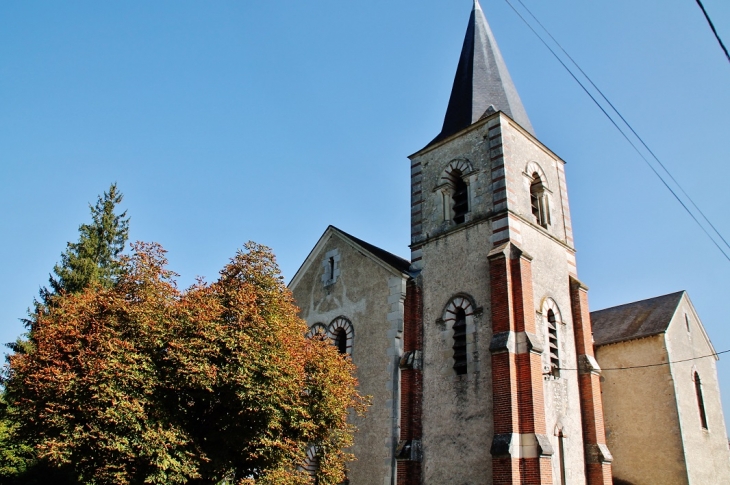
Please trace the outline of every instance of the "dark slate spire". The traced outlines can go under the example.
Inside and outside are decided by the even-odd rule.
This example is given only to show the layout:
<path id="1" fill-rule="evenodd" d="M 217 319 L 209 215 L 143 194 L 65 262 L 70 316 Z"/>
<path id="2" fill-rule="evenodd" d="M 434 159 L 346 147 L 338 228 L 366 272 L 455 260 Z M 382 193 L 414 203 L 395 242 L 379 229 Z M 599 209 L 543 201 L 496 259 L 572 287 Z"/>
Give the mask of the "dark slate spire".
<path id="1" fill-rule="evenodd" d="M 470 18 L 443 126 L 442 131 L 430 144 L 435 143 L 462 130 L 482 118 L 486 112 L 503 111 L 534 136 L 531 124 L 510 76 L 493 35 L 478 1 L 474 0 L 474 5 Z"/>

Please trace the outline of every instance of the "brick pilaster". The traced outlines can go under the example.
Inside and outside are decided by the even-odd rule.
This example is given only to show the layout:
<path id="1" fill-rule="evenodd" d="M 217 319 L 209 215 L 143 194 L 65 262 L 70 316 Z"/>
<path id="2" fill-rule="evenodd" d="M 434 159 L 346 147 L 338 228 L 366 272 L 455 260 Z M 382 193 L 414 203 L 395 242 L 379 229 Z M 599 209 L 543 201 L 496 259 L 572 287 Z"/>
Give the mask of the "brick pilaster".
<path id="1" fill-rule="evenodd" d="M 612 485 L 611 456 L 606 444 L 600 385 L 600 370 L 594 356 L 592 332 L 587 294 L 588 288 L 575 278 L 571 277 L 569 282 L 579 375 L 579 386 L 585 454 L 587 485 Z"/>
<path id="2" fill-rule="evenodd" d="M 415 280 L 410 280 L 407 284 L 404 317 L 404 358 L 407 362 L 401 364 L 401 374 L 400 437 L 399 448 L 395 453 L 401 452 L 397 462 L 397 484 L 402 485 L 421 485 L 421 475 L 420 446 L 422 435 L 422 392 L 423 388 L 422 367 L 420 362 L 423 346 L 423 315 L 422 290 Z"/>
<path id="3" fill-rule="evenodd" d="M 550 464 L 552 451 L 545 435 L 545 411 L 542 378 L 541 348 L 536 337 L 534 301 L 532 285 L 531 258 L 511 242 L 497 248 L 490 253 L 490 277 L 493 338 L 490 347 L 492 354 L 492 363 L 494 438 L 491 451 L 493 456 L 493 484 L 528 484 L 543 485 L 552 483 L 552 470 Z"/>

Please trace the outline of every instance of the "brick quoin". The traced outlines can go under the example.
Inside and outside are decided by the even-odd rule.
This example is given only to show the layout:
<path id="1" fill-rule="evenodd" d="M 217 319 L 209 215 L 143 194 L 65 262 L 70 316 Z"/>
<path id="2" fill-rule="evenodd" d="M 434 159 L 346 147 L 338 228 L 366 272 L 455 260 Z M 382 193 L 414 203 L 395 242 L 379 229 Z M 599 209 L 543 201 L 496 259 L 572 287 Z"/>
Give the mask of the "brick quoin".
<path id="1" fill-rule="evenodd" d="M 535 333 L 534 296 L 533 298 L 531 264 L 529 260 L 523 258 L 518 256 L 516 259 L 512 260 L 510 266 L 514 307 L 515 331 L 520 332 L 525 331 Z"/>
<path id="2" fill-rule="evenodd" d="M 398 461 L 397 482 L 400 485 L 405 484 L 409 485 L 421 483 L 421 464 L 417 462 Z"/>
<path id="3" fill-rule="evenodd" d="M 552 462 L 551 458 L 547 457 L 540 457 L 540 463 L 541 477 L 552 477 Z M 553 483 L 552 480 L 548 482 L 542 482 L 545 483 Z"/>
<path id="4" fill-rule="evenodd" d="M 414 374 L 412 369 L 403 369 L 401 372 L 401 397 L 400 410 L 401 414 L 400 427 L 400 439 L 405 440 L 412 439 L 412 417 L 411 412 L 413 405 L 414 398 L 413 394 L 414 384 Z"/>
<path id="5" fill-rule="evenodd" d="M 530 356 L 529 352 L 516 355 L 518 374 L 518 389 L 519 428 L 520 434 L 535 433 L 534 421 L 535 407 L 533 392 L 533 385 L 531 377 Z M 542 394 L 541 389 L 538 393 Z M 537 409 L 538 414 L 540 409 Z"/>
<path id="6" fill-rule="evenodd" d="M 606 442 L 599 376 L 589 372 L 581 372 L 578 379 L 579 387 L 584 444 L 586 448 L 586 469 L 587 485 L 612 485 L 612 471 L 610 463 L 599 463 L 595 455 L 588 451 L 595 449 L 597 444 L 605 446 Z M 579 281 L 571 276 L 569 283 L 570 287 L 571 306 L 576 344 L 576 351 L 579 363 L 585 360 L 586 356 L 594 357 L 592 331 L 588 302 L 587 288 Z"/>
<path id="7" fill-rule="evenodd" d="M 509 458 L 509 457 L 493 458 L 493 485 L 509 485 L 521 483 L 520 478 L 520 467 L 519 460 Z"/>
<path id="8" fill-rule="evenodd" d="M 516 366 L 514 355 L 507 352 L 492 354 L 493 392 L 493 412 L 494 430 L 495 434 L 503 434 L 516 432 L 519 425 L 519 420 L 517 408 L 517 379 L 512 376 L 516 376 Z"/>
<path id="9" fill-rule="evenodd" d="M 515 354 L 512 349 L 508 351 L 503 350 L 492 354 L 493 406 L 494 434 L 529 434 L 534 433 L 545 434 L 545 407 L 543 391 L 541 355 L 530 352 Z M 535 333 L 535 316 L 531 264 L 530 259 L 518 248 L 510 243 L 500 252 L 491 254 L 489 274 L 490 278 L 492 322 L 494 333 L 510 331 Z M 550 458 L 522 458 L 516 459 L 506 456 L 493 457 L 493 483 L 497 485 L 508 484 L 543 485 L 552 484 L 552 470 Z"/>
<path id="10" fill-rule="evenodd" d="M 423 379 L 421 369 L 401 369 L 400 441 L 421 440 L 422 436 L 422 401 Z M 411 280 L 407 283 L 404 313 L 404 352 L 422 351 L 423 335 L 423 316 L 422 291 L 415 281 Z M 420 485 L 422 481 L 421 474 L 421 462 L 400 460 L 397 463 L 397 484 L 402 485 Z"/>
<path id="11" fill-rule="evenodd" d="M 508 273 L 508 262 L 506 258 L 502 256 L 491 259 L 489 267 L 490 274 L 492 325 L 494 333 L 512 330 L 511 325 L 512 321 L 510 296 L 509 292 L 510 280 Z"/>
<path id="12" fill-rule="evenodd" d="M 519 410 L 520 432 L 524 434 L 531 433 L 545 434 L 546 426 L 541 356 L 529 350 L 517 355 L 518 367 Z M 535 311 L 531 262 L 530 258 L 525 256 L 521 251 L 516 250 L 511 262 L 514 310 L 517 331 L 535 334 Z M 552 484 L 552 468 L 541 467 L 541 458 L 522 458 L 521 483 L 527 485 L 542 485 Z"/>
<path id="13" fill-rule="evenodd" d="M 610 464 L 587 464 L 587 484 L 609 485 L 613 485 L 611 466 Z"/>
<path id="14" fill-rule="evenodd" d="M 552 485 L 552 467 L 550 458 L 546 457 L 536 457 L 534 458 L 523 458 L 519 460 L 520 468 L 520 480 L 512 483 L 523 485 Z"/>

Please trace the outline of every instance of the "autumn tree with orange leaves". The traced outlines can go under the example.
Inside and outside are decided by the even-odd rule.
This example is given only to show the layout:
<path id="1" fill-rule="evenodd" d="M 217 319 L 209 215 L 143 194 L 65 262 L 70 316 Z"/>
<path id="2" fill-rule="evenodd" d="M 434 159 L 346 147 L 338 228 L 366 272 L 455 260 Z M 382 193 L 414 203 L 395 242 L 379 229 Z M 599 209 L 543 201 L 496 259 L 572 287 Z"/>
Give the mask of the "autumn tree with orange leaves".
<path id="1" fill-rule="evenodd" d="M 306 327 L 280 274 L 272 252 L 251 242 L 224 267 L 214 284 L 201 281 L 185 291 L 178 290 L 160 245 L 137 243 L 130 257 L 123 258 L 119 280 L 112 286 L 94 284 L 80 292 L 54 294 L 52 304 L 32 316 L 35 325 L 30 335 L 33 352 L 11 354 L 5 375 L 6 396 L 19 435 L 44 459 L 57 466 L 71 466 L 83 484 L 213 484 L 218 483 L 296 485 L 314 482 L 299 468 L 309 447 L 316 446 L 319 456 L 318 484 L 338 484 L 344 479 L 344 463 L 353 458 L 343 450 L 352 444 L 354 428 L 347 422 L 350 412 L 364 413 L 365 401 L 357 392 L 353 364 L 326 341 L 305 339 Z"/>

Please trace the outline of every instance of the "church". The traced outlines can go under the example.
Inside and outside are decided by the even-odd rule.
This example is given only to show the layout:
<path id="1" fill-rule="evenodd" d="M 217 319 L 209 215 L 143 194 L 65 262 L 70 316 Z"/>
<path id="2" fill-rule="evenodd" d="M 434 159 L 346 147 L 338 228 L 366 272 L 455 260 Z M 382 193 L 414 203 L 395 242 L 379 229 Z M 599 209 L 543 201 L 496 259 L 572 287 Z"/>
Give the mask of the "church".
<path id="1" fill-rule="evenodd" d="M 479 3 L 474 1 L 441 133 L 410 157 L 411 229 L 410 260 L 403 259 L 332 226 L 328 227 L 289 284 L 311 335 L 324 334 L 356 364 L 361 393 L 373 397 L 367 417 L 352 417 L 358 429 L 352 451 L 358 459 L 347 468 L 348 483 L 355 485 L 602 484 L 695 484 L 730 483 L 730 456 L 712 345 L 689 299 L 684 292 L 590 313 L 587 286 L 578 278 L 564 162 L 537 139 Z M 314 447 L 305 468 L 315 473 L 317 459 Z"/>

